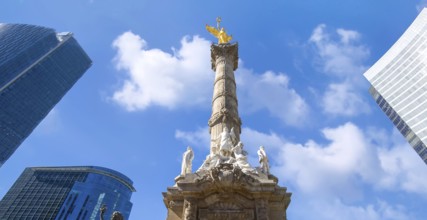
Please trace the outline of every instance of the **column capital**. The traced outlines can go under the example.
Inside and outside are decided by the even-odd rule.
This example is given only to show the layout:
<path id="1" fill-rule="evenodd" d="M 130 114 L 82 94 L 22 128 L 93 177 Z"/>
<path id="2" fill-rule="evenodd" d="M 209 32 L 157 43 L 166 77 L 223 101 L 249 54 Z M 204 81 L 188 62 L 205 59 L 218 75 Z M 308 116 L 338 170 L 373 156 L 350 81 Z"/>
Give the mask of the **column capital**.
<path id="1" fill-rule="evenodd" d="M 218 58 L 222 56 L 222 57 L 229 56 L 231 59 L 233 63 L 233 71 L 237 69 L 238 67 L 238 43 L 232 43 L 234 44 L 227 43 L 223 43 L 225 44 L 211 44 L 211 64 L 212 64 L 211 68 L 215 71 L 216 71 L 216 62 Z"/>

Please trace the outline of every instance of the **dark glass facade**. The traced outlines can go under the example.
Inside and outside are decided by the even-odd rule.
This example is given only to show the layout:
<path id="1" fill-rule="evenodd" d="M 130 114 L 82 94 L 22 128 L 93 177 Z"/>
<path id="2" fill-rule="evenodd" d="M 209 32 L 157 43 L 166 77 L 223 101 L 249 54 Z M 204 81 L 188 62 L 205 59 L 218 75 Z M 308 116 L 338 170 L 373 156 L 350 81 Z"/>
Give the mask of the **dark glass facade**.
<path id="1" fill-rule="evenodd" d="M 406 139 L 421 158 L 427 165 L 427 147 L 415 133 L 400 116 L 386 100 L 376 91 L 374 87 L 370 87 L 369 91 L 372 96 L 375 100 L 378 105 L 399 131 Z"/>
<path id="2" fill-rule="evenodd" d="M 132 194 L 135 190 L 130 179 L 122 174 L 116 171 L 101 167 L 89 166 L 83 167 L 38 167 L 26 168 L 18 179 L 0 202 L 0 220 L 23 219 L 47 219 L 63 220 L 68 219 L 79 220 L 88 219 L 92 220 L 99 219 L 99 210 L 104 204 L 108 207 L 105 216 L 111 216 L 113 211 L 120 211 L 127 220 L 128 220 L 132 206 L 130 199 Z"/>
<path id="3" fill-rule="evenodd" d="M 0 139 L 0 166 L 10 157 L 17 148 L 67 92 L 93 63 L 70 33 L 63 33 L 57 34 L 53 29 L 25 24 L 0 24 Z"/>

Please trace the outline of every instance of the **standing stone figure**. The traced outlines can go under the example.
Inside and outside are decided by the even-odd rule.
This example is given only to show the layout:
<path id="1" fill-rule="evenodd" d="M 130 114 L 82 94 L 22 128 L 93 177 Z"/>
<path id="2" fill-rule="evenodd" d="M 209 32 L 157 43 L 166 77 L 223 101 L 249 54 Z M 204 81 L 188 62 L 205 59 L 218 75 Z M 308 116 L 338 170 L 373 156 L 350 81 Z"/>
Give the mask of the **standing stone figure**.
<path id="1" fill-rule="evenodd" d="M 266 174 L 269 174 L 269 163 L 267 155 L 263 146 L 260 146 L 260 148 L 257 152 L 258 156 L 259 156 L 259 160 L 261 171 Z"/>
<path id="2" fill-rule="evenodd" d="M 188 146 L 186 151 L 184 152 L 183 157 L 182 164 L 181 175 L 186 175 L 184 174 L 192 173 L 192 161 L 194 157 L 194 154 L 191 147 L 189 146 Z"/>

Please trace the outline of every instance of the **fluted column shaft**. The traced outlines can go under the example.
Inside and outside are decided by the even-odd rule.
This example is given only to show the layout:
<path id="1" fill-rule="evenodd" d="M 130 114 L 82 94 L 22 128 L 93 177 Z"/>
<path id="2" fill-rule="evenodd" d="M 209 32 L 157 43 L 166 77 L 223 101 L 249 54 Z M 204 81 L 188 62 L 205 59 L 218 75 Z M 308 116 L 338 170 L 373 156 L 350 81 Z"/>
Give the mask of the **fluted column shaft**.
<path id="1" fill-rule="evenodd" d="M 240 140 L 241 126 L 241 121 L 238 112 L 238 102 L 236 92 L 236 84 L 234 74 L 234 70 L 236 70 L 238 65 L 238 46 L 236 42 L 235 44 L 211 44 L 211 56 L 212 68 L 215 72 L 214 89 L 212 103 L 212 114 L 209 120 L 209 130 L 211 137 L 211 148 L 216 144 L 215 140 L 221 133 L 225 125 L 230 131 L 233 127 L 238 141 Z"/>

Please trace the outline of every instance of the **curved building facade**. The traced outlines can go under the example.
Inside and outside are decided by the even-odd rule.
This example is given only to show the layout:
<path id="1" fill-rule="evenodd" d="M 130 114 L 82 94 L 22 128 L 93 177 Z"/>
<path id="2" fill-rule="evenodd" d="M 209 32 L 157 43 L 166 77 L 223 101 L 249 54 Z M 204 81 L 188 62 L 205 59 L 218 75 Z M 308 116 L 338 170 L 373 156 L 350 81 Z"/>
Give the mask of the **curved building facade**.
<path id="1" fill-rule="evenodd" d="M 73 37 L 72 33 L 57 33 L 52 29 L 38 26 L 22 24 L 0 24 L 0 141 L 0 166 L 10 157 L 17 148 L 30 134 L 34 129 L 77 81 L 91 65 L 92 61 Z"/>
<path id="2" fill-rule="evenodd" d="M 368 70 L 363 74 L 372 85 L 369 91 L 379 106 L 427 165 L 427 64 L 427 10 L 425 7 L 411 25 L 392 47 Z"/>
<path id="3" fill-rule="evenodd" d="M 75 220 L 84 219 L 97 220 L 100 216 L 100 208 L 104 205 L 108 206 L 104 216 L 111 216 L 114 211 L 120 211 L 123 215 L 125 219 L 129 219 L 132 206 L 130 201 L 132 193 L 135 192 L 132 181 L 124 175 L 116 171 L 102 167 L 90 166 L 73 166 L 71 167 L 36 167 L 26 168 L 18 179 L 0 202 L 0 219 L 56 219 L 54 220 L 71 219 Z"/>

